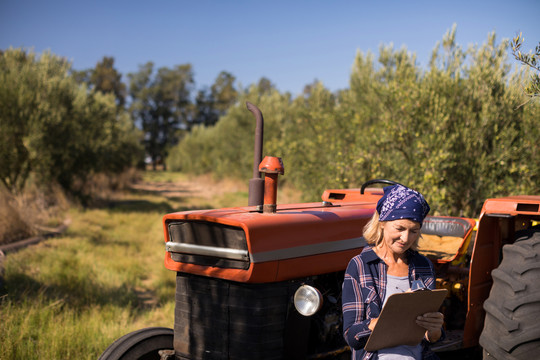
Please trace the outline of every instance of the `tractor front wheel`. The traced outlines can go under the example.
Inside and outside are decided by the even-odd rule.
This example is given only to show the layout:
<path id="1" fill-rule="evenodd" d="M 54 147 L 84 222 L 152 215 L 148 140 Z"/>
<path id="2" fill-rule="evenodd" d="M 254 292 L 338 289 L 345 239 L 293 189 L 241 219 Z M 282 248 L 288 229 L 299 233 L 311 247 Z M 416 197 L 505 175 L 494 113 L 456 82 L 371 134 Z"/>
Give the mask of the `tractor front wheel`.
<path id="1" fill-rule="evenodd" d="M 174 334 L 173 330 L 169 328 L 159 327 L 151 327 L 132 332 L 119 338 L 106 349 L 98 360 L 161 360 L 160 350 L 172 350 Z"/>
<path id="2" fill-rule="evenodd" d="M 484 359 L 505 359 L 528 360 L 533 356 L 540 353 L 540 293 L 540 229 L 536 228 L 517 233 L 515 243 L 503 246 L 503 257 L 499 267 L 492 272 L 493 284 L 489 297 L 484 303 L 486 314 L 484 328 L 479 341 L 484 351 Z"/>

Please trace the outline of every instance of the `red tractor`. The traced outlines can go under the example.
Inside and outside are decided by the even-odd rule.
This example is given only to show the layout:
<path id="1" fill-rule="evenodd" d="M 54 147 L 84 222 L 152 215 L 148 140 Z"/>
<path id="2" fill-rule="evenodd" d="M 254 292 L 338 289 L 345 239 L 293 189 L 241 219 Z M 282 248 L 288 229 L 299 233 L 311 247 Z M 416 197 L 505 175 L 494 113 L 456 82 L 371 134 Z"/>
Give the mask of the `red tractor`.
<path id="1" fill-rule="evenodd" d="M 342 335 L 341 288 L 346 265 L 366 244 L 362 236 L 363 227 L 371 217 L 383 189 L 370 187 L 374 183 L 392 184 L 387 180 L 371 180 L 358 189 L 325 190 L 321 202 L 283 205 L 276 205 L 278 175 L 285 172 L 280 158 L 262 157 L 262 113 L 250 102 L 247 107 L 255 116 L 257 124 L 253 178 L 250 182 L 249 205 L 244 207 L 189 211 L 167 214 L 163 219 L 165 242 L 165 266 L 176 273 L 176 301 L 174 329 L 148 328 L 128 334 L 114 342 L 101 356 L 102 360 L 125 359 L 344 359 L 351 355 Z M 438 287 L 450 290 L 440 310 L 445 314 L 446 339 L 435 347 L 435 351 L 444 352 L 461 349 L 483 349 L 484 358 L 501 359 L 525 359 L 540 353 L 540 235 L 540 196 L 517 196 L 486 200 L 478 220 L 460 217 L 428 216 L 423 225 L 419 251 L 431 259 L 436 269 Z"/>

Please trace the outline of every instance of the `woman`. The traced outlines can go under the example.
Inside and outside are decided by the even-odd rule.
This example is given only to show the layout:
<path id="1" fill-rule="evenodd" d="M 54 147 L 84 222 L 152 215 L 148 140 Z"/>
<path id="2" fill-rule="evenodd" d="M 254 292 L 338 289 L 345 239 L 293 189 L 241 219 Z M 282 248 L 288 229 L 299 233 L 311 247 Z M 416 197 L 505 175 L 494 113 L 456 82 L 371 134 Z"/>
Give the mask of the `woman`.
<path id="1" fill-rule="evenodd" d="M 442 336 L 443 314 L 437 312 L 425 314 L 417 318 L 417 324 L 426 329 L 424 340 L 416 346 L 399 346 L 372 352 L 363 350 L 368 338 L 376 323 L 384 303 L 389 296 L 395 293 L 407 291 L 414 280 L 421 280 L 428 289 L 435 289 L 435 277 L 432 263 L 416 251 L 422 223 L 430 208 L 423 196 L 416 191 L 401 185 L 384 187 L 384 196 L 378 201 L 375 213 L 364 229 L 364 237 L 370 246 L 366 246 L 360 254 L 351 259 L 345 274 L 342 297 L 343 303 L 344 336 L 352 351 L 352 359 L 437 359 L 436 355 L 429 350 L 429 344 L 440 340 Z"/>

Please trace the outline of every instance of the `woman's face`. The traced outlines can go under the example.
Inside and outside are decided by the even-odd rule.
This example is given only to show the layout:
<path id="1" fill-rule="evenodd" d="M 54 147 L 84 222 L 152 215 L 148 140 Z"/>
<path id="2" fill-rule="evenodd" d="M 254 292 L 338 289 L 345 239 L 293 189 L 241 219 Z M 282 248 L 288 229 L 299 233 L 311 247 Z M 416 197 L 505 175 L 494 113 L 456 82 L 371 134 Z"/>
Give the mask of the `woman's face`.
<path id="1" fill-rule="evenodd" d="M 381 222 L 381 226 L 383 230 L 383 236 L 382 245 L 394 253 L 398 254 L 402 254 L 412 246 L 419 238 L 421 225 L 418 223 L 408 219 L 402 219 L 398 220 Z"/>

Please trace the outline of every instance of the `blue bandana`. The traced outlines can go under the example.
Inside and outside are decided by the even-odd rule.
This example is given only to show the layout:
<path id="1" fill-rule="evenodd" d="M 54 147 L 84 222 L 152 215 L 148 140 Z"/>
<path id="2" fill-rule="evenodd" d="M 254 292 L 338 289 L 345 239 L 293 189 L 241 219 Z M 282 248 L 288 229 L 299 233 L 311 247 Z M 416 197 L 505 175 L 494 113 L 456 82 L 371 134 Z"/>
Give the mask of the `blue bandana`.
<path id="1" fill-rule="evenodd" d="M 379 221 L 389 221 L 403 219 L 408 219 L 417 222 L 421 224 L 428 213 L 430 208 L 423 196 L 418 192 L 402 185 L 393 185 L 384 188 L 384 196 L 378 201 L 376 209 L 379 214 Z"/>

